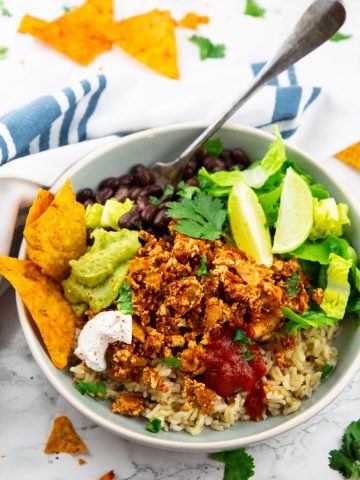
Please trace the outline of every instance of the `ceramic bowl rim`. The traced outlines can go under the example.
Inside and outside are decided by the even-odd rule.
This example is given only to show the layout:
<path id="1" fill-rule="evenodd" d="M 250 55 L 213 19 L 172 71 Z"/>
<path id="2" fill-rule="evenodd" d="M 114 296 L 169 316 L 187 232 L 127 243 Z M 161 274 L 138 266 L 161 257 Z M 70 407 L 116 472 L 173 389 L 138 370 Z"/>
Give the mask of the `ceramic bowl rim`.
<path id="1" fill-rule="evenodd" d="M 77 410 L 95 423 L 117 435 L 140 444 L 161 449 L 187 452 L 207 452 L 233 449 L 267 440 L 292 429 L 305 422 L 325 408 L 339 395 L 352 379 L 360 367 L 360 350 L 352 362 L 351 366 L 335 385 L 325 392 L 322 398 L 295 417 L 285 417 L 282 424 L 261 432 L 236 439 L 222 440 L 211 442 L 186 443 L 173 440 L 166 440 L 138 433 L 116 424 L 109 420 L 103 418 L 83 403 L 81 397 L 76 396 L 62 385 L 57 376 L 57 369 L 52 365 L 48 365 L 44 359 L 44 352 L 37 342 L 35 334 L 28 320 L 28 314 L 25 307 L 17 293 L 16 298 L 18 312 L 22 328 L 28 345 L 36 362 L 46 377 L 57 391 L 63 397 Z M 95 161 L 105 153 L 118 148 L 127 143 L 136 141 L 162 133 L 190 129 L 206 128 L 206 124 L 202 122 L 187 122 L 158 127 L 131 134 L 99 147 L 87 154 L 74 164 L 64 171 L 51 187 L 51 191 L 56 191 L 63 182 L 91 162 Z M 347 191 L 344 185 L 330 173 L 326 171 L 324 167 L 301 149 L 283 143 L 311 163 L 315 163 L 322 173 L 335 183 L 337 188 L 348 200 L 357 217 L 360 218 L 360 205 L 353 195 Z M 273 135 L 255 128 L 237 124 L 227 123 L 222 128 L 256 136 L 271 141 L 275 139 Z M 24 239 L 20 247 L 19 258 L 26 259 L 26 245 Z"/>

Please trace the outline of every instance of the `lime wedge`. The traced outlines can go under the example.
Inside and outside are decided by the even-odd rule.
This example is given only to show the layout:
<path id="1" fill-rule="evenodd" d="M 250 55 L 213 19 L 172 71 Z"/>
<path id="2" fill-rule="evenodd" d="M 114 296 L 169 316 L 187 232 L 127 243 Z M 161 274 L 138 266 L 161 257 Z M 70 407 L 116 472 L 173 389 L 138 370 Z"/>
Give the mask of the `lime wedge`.
<path id="1" fill-rule="evenodd" d="M 313 224 L 313 199 L 311 191 L 308 185 L 300 175 L 295 172 L 292 168 L 288 168 L 285 177 L 280 202 L 279 212 L 274 239 L 274 243 L 272 249 L 273 253 L 284 253 L 292 251 L 301 245 L 308 237 Z"/>
<path id="2" fill-rule="evenodd" d="M 241 180 L 235 184 L 230 193 L 228 203 L 228 213 L 231 230 L 233 237 L 238 248 L 246 253 L 247 256 L 259 263 L 269 266 L 272 264 L 271 241 L 269 230 L 266 224 L 266 218 L 262 207 L 254 191 L 244 182 Z"/>

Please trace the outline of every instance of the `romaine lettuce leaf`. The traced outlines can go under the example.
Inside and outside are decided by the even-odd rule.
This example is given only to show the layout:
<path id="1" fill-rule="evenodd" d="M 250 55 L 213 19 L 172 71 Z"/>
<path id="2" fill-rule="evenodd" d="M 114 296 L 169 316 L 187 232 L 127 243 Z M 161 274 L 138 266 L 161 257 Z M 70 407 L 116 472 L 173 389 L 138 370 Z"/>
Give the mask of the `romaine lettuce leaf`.
<path id="1" fill-rule="evenodd" d="M 335 199 L 331 198 L 327 198 L 319 200 L 316 198 L 313 199 L 314 205 L 314 221 L 312 229 L 309 236 L 310 241 L 322 238 L 326 238 L 329 234 L 339 237 L 343 234 L 342 226 L 346 224 L 350 225 L 350 221 L 348 215 L 348 206 L 345 204 L 338 204 L 337 206 Z"/>
<path id="2" fill-rule="evenodd" d="M 312 194 L 314 198 L 322 199 L 329 198 L 330 196 L 329 192 L 320 184 L 312 184 L 314 185 L 310 185 L 310 187 Z"/>
<path id="3" fill-rule="evenodd" d="M 286 332 L 295 335 L 299 328 L 307 329 L 311 327 L 318 328 L 328 325 L 333 325 L 337 322 L 337 318 L 330 317 L 323 313 L 324 312 L 312 311 L 313 310 L 306 311 L 301 314 L 296 313 L 288 307 L 281 307 L 282 312 L 285 318 L 290 320 L 286 328 Z"/>
<path id="4" fill-rule="evenodd" d="M 350 284 L 348 280 L 349 272 L 352 265 L 352 260 L 346 260 L 338 255 L 331 253 L 329 259 L 330 257 L 329 265 L 327 271 L 327 285 L 324 294 L 323 300 L 319 307 L 329 316 L 339 319 L 342 319 L 345 313 L 346 308 L 350 293 Z"/>
<path id="5" fill-rule="evenodd" d="M 267 226 L 274 226 L 277 220 L 280 202 L 280 198 L 282 189 L 282 186 L 280 186 L 275 188 L 271 191 L 257 196 L 263 208 L 267 221 Z"/>
<path id="6" fill-rule="evenodd" d="M 92 205 L 87 205 L 85 212 L 85 223 L 87 228 L 96 229 L 94 228 L 99 228 L 102 226 L 101 223 L 101 219 L 104 207 L 103 205 L 96 203 Z"/>
<path id="7" fill-rule="evenodd" d="M 126 213 L 130 211 L 134 203 L 133 201 L 127 198 L 123 203 L 118 201 L 114 198 L 110 198 L 112 199 L 107 200 L 104 207 L 101 219 L 101 227 L 110 227 L 115 230 L 120 230 L 118 223 L 119 218 Z"/>
<path id="8" fill-rule="evenodd" d="M 243 180 L 250 186 L 257 189 L 262 187 L 268 178 L 280 169 L 286 160 L 286 156 L 285 147 L 278 127 L 274 124 L 273 128 L 276 138 L 274 142 L 270 146 L 264 158 L 252 168 L 248 168 L 241 173 Z"/>

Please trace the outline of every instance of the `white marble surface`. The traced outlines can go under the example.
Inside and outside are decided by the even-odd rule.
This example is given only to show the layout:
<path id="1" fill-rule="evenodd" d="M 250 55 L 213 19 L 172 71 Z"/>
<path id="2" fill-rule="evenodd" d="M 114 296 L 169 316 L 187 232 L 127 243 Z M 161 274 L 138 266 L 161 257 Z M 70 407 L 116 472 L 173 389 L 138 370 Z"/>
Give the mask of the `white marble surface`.
<path id="1" fill-rule="evenodd" d="M 37 366 L 27 346 L 20 327 L 16 310 L 14 292 L 8 289 L 0 299 L 0 479 L 23 480 L 95 480 L 110 469 L 114 469 L 118 480 L 218 480 L 222 479 L 223 471 L 220 463 L 210 460 L 206 454 L 186 454 L 162 451 L 140 446 L 114 436 L 91 422 L 76 411 L 53 389 Z M 334 480 L 342 478 L 328 467 L 327 455 L 330 450 L 338 447 L 343 430 L 351 421 L 360 417 L 360 371 L 349 386 L 329 407 L 301 426 L 287 433 L 247 449 L 255 459 L 255 480 L 324 480 Z M 42 452 L 54 418 L 60 415 L 70 416 L 76 429 L 88 447 L 90 453 L 82 456 L 88 462 L 80 467 L 76 457 L 64 454 L 49 456 Z M 360 199 L 359 183 L 360 179 L 359 173 L 333 159 L 324 161 L 329 169 Z"/>

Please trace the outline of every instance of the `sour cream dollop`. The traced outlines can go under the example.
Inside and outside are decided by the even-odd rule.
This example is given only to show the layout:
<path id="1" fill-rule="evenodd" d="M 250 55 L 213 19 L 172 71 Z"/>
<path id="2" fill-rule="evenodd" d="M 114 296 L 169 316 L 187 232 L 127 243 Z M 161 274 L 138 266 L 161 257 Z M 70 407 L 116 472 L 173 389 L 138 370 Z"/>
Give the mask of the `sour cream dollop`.
<path id="1" fill-rule="evenodd" d="M 78 341 L 78 346 L 75 350 L 75 355 L 85 362 L 88 367 L 97 372 L 105 371 L 106 366 L 105 354 L 109 344 L 118 341 L 130 344 L 132 340 L 132 316 L 116 311 L 106 311 L 98 314 L 86 323 L 79 336 Z"/>

